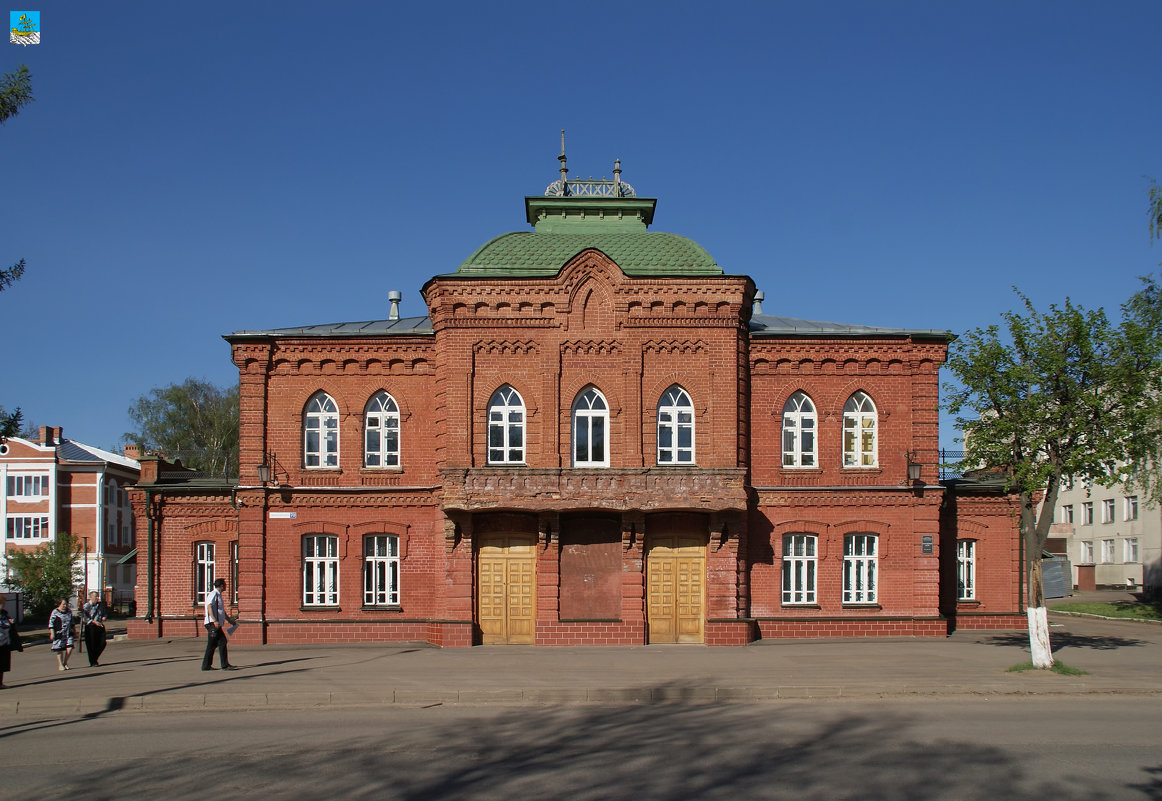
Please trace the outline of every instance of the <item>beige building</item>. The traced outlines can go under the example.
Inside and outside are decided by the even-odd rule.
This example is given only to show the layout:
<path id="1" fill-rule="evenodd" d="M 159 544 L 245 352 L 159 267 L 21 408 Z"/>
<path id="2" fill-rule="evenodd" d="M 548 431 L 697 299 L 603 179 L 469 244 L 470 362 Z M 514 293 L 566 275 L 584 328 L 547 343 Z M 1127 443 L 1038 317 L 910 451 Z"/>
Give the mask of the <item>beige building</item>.
<path id="1" fill-rule="evenodd" d="M 1121 485 L 1107 488 L 1087 481 L 1078 481 L 1060 491 L 1051 534 L 1049 550 L 1067 555 L 1072 566 L 1072 579 L 1075 587 L 1082 590 L 1097 587 L 1124 587 L 1141 588 L 1153 595 L 1162 591 L 1162 512 L 1157 505 L 1147 505 L 1136 489 Z"/>

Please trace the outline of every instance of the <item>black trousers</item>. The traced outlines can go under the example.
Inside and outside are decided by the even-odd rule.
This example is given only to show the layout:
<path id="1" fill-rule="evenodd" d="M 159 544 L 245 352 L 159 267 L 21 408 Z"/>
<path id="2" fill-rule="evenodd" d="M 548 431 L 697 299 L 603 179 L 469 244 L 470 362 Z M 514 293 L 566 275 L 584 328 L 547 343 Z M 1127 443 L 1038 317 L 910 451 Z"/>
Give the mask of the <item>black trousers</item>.
<path id="1" fill-rule="evenodd" d="M 85 624 L 84 633 L 87 655 L 90 666 L 97 666 L 101 654 L 105 648 L 106 642 L 106 631 L 104 627 L 91 623 Z"/>
<path id="2" fill-rule="evenodd" d="M 227 649 L 227 635 L 222 631 L 212 624 L 204 624 L 207 631 L 207 644 L 202 664 L 202 670 L 212 669 L 214 650 L 218 649 L 219 667 L 225 667 L 229 665 Z"/>

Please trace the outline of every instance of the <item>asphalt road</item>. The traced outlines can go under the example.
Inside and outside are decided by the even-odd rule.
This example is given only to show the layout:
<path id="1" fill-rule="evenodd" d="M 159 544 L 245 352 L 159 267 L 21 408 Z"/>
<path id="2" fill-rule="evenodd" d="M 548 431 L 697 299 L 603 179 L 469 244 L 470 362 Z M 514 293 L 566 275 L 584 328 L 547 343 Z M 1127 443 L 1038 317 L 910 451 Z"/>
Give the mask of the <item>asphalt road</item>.
<path id="1" fill-rule="evenodd" d="M 897 698 L 874 701 L 838 700 L 752 704 L 664 704 L 613 706 L 398 706 L 357 709 L 191 711 L 149 715 L 9 719 L 0 724 L 0 795 L 7 799 L 143 799 L 171 801 L 186 799 L 472 799 L 478 801 L 529 799 L 655 799 L 663 801 L 698 799 L 909 799 L 1096 801 L 1162 799 L 1162 750 L 1158 733 L 1162 702 L 1159 696 L 1088 695 L 1063 697 Z"/>

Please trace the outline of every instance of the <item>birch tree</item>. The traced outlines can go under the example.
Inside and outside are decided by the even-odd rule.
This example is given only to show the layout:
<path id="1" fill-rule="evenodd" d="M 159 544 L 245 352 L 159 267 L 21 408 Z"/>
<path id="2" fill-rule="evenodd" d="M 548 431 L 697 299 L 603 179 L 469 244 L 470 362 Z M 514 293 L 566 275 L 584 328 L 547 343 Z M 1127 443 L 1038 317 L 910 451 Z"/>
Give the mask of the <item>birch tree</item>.
<path id="1" fill-rule="evenodd" d="M 1160 436 L 1158 399 L 1162 397 L 1161 289 L 1153 278 L 1145 278 L 1143 288 L 1122 306 L 1121 324 L 1113 328 L 1103 310 L 1090 311 L 1068 300 L 1042 314 L 1018 291 L 1025 311 L 1002 313 L 1003 324 L 970 331 L 953 343 L 948 365 L 958 382 L 945 386 L 946 404 L 964 433 L 965 468 L 1000 471 L 1020 501 L 1019 529 L 1024 548 L 1030 645 L 1035 667 L 1052 667 L 1040 560 L 1063 482 L 1084 478 L 1108 486 L 1135 479 L 1132 455 L 1157 452 Z"/>

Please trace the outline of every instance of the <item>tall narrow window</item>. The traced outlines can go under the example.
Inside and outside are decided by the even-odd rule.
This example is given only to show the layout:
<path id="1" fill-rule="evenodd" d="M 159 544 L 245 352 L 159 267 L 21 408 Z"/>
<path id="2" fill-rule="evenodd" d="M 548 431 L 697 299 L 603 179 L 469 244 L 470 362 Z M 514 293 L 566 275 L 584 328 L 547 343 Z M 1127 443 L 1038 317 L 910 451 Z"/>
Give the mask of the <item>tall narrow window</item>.
<path id="1" fill-rule="evenodd" d="M 1066 504 L 1061 507 L 1062 511 L 1062 517 L 1061 522 L 1068 524 L 1072 524 L 1074 521 L 1074 508 L 1072 504 Z"/>
<path id="2" fill-rule="evenodd" d="M 1138 497 L 1134 495 L 1124 497 L 1124 521 L 1132 521 L 1138 519 Z"/>
<path id="3" fill-rule="evenodd" d="M 304 463 L 306 467 L 337 467 L 339 463 L 339 418 L 337 406 L 332 398 L 324 392 L 318 392 L 308 401 L 304 416 Z"/>
<path id="4" fill-rule="evenodd" d="M 1082 502 L 1082 518 L 1081 525 L 1093 525 L 1093 501 Z"/>
<path id="5" fill-rule="evenodd" d="M 609 411 L 605 400 L 600 392 L 591 386 L 579 395 L 573 405 L 573 466 L 578 467 L 607 467 L 609 463 L 608 451 L 609 437 Z"/>
<path id="6" fill-rule="evenodd" d="M 972 540 L 957 540 L 957 564 L 958 600 L 970 600 L 975 599 L 975 577 L 976 573 L 975 556 L 975 548 L 976 542 Z"/>
<path id="7" fill-rule="evenodd" d="M 338 606 L 339 563 L 338 558 L 338 538 L 330 535 L 310 535 L 303 538 L 303 606 Z"/>
<path id="8" fill-rule="evenodd" d="M 877 598 L 877 537 L 869 534 L 853 534 L 845 536 L 844 545 L 843 584 L 843 602 L 852 604 L 875 603 Z"/>
<path id="9" fill-rule="evenodd" d="M 525 406 L 518 392 L 510 386 L 506 385 L 496 390 L 490 398 L 488 406 L 488 464 L 523 464 L 525 460 Z"/>
<path id="10" fill-rule="evenodd" d="M 782 597 L 782 603 L 787 605 L 800 604 L 814 604 L 816 599 L 817 537 L 803 533 L 783 536 Z"/>
<path id="11" fill-rule="evenodd" d="M 398 406 L 393 398 L 387 392 L 381 391 L 373 396 L 367 406 L 365 416 L 365 442 L 364 463 L 365 467 L 397 467 L 400 463 L 400 416 Z"/>
<path id="12" fill-rule="evenodd" d="M 695 460 L 694 410 L 691 398 L 685 390 L 675 385 L 667 390 L 663 395 L 658 405 L 657 440 L 657 463 L 661 465 L 670 464 L 693 464 Z"/>
<path id="13" fill-rule="evenodd" d="M 878 463 L 877 448 L 877 411 L 870 397 L 862 391 L 858 391 L 849 398 L 844 407 L 844 467 L 876 467 Z"/>
<path id="14" fill-rule="evenodd" d="M 210 542 L 197 542 L 195 546 L 194 587 L 194 598 L 195 604 L 204 604 L 212 589 L 215 576 L 214 571 L 215 566 L 214 559 L 214 544 Z"/>
<path id="15" fill-rule="evenodd" d="M 1103 499 L 1102 506 L 1102 523 L 1110 523 L 1114 522 L 1115 514 L 1115 499 Z"/>
<path id="16" fill-rule="evenodd" d="M 393 535 L 377 535 L 364 538 L 364 606 L 399 605 L 399 560 L 398 537 Z"/>
<path id="17" fill-rule="evenodd" d="M 782 432 L 783 466 L 788 468 L 813 467 L 817 465 L 816 439 L 817 419 L 815 407 L 809 397 L 801 391 L 797 391 L 788 399 L 783 408 L 783 425 Z"/>

